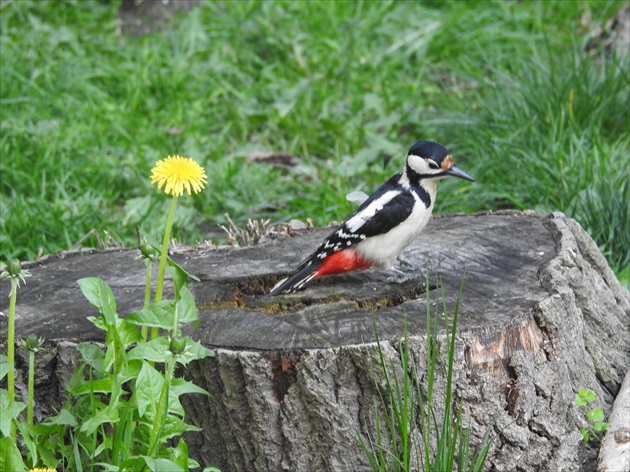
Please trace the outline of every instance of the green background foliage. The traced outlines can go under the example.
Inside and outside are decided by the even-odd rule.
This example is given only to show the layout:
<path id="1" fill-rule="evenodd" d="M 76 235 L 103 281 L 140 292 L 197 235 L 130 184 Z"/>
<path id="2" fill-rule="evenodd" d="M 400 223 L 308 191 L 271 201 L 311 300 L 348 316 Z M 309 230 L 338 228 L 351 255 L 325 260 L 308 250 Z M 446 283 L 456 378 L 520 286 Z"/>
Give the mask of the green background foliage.
<path id="1" fill-rule="evenodd" d="M 459 165 L 479 182 L 442 182 L 436 210 L 441 213 L 509 208 L 562 211 L 577 219 L 596 240 L 617 272 L 630 263 L 628 159 L 630 139 L 628 131 L 629 56 L 605 46 L 611 19 L 625 3 L 613 1 L 578 1 L 270 2 L 204 2 L 149 35 L 137 37 L 121 33 L 120 1 L 85 1 L 6 1 L 0 12 L 0 174 L 0 258 L 33 259 L 38 254 L 66 250 L 91 230 L 106 231 L 118 242 L 136 245 L 136 224 L 145 232 L 158 233 L 168 200 L 148 183 L 151 166 L 169 153 L 193 157 L 205 167 L 210 181 L 206 192 L 180 201 L 174 233 L 188 245 L 205 238 L 217 238 L 216 227 L 226 211 L 241 225 L 248 217 L 280 220 L 312 218 L 318 226 L 346 217 L 353 209 L 344 196 L 352 190 L 373 191 L 383 180 L 400 170 L 407 150 L 418 139 L 432 139 L 447 145 Z M 297 157 L 297 165 L 289 168 L 247 161 L 249 153 L 262 150 L 285 151 Z"/>

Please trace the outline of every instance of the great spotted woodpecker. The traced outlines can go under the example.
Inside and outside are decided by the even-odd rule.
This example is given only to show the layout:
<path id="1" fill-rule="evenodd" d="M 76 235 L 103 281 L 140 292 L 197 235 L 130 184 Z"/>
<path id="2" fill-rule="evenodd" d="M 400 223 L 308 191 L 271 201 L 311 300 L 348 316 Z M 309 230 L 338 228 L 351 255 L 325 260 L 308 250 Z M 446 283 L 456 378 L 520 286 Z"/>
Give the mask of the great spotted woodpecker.
<path id="1" fill-rule="evenodd" d="M 451 176 L 475 182 L 473 178 L 455 166 L 451 154 L 442 145 L 429 141 L 420 141 L 413 145 L 407 155 L 405 169 L 391 178 L 361 204 L 357 211 L 324 240 L 317 250 L 299 265 L 293 275 L 277 284 L 271 291 L 270 295 L 293 293 L 301 289 L 312 280 L 328 275 L 373 267 L 392 268 L 392 264 L 406 247 L 419 235 L 429 221 L 435 201 L 437 180 Z"/>

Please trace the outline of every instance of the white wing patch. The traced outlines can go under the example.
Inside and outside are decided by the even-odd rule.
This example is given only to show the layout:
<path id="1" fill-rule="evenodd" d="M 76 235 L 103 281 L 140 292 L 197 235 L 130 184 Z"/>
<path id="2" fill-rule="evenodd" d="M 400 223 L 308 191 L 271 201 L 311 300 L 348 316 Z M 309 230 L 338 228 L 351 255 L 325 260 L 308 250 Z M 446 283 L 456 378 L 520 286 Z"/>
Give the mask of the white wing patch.
<path id="1" fill-rule="evenodd" d="M 355 233 L 379 211 L 383 209 L 384 206 L 397 196 L 403 193 L 399 190 L 391 190 L 386 192 L 381 196 L 372 202 L 365 208 L 348 220 L 347 219 L 346 226 L 351 233 Z M 343 238 L 342 230 L 338 230 L 338 235 Z"/>
<path id="2" fill-rule="evenodd" d="M 369 194 L 368 196 L 365 192 L 359 191 L 353 191 L 346 195 L 346 200 L 355 204 L 360 205 L 369 198 Z"/>

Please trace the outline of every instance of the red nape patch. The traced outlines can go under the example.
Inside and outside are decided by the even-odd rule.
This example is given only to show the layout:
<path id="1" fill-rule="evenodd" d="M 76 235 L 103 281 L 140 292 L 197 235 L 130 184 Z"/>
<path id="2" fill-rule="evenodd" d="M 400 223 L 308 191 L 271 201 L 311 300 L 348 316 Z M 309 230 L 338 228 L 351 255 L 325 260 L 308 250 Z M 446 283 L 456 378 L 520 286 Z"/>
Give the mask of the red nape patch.
<path id="1" fill-rule="evenodd" d="M 346 250 L 337 252 L 325 258 L 319 268 L 317 269 L 315 278 L 318 278 L 322 276 L 342 273 L 357 270 L 364 270 L 373 266 L 374 264 L 362 258 L 353 251 L 351 250 Z"/>

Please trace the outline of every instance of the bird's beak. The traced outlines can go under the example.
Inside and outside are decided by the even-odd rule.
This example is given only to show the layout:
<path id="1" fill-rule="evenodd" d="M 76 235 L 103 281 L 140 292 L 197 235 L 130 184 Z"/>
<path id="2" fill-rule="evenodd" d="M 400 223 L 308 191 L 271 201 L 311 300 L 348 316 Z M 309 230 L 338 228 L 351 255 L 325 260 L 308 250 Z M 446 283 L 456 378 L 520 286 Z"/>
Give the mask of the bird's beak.
<path id="1" fill-rule="evenodd" d="M 461 178 L 468 181 L 475 182 L 476 181 L 472 177 L 456 166 L 452 165 L 445 173 L 446 175 Z"/>

